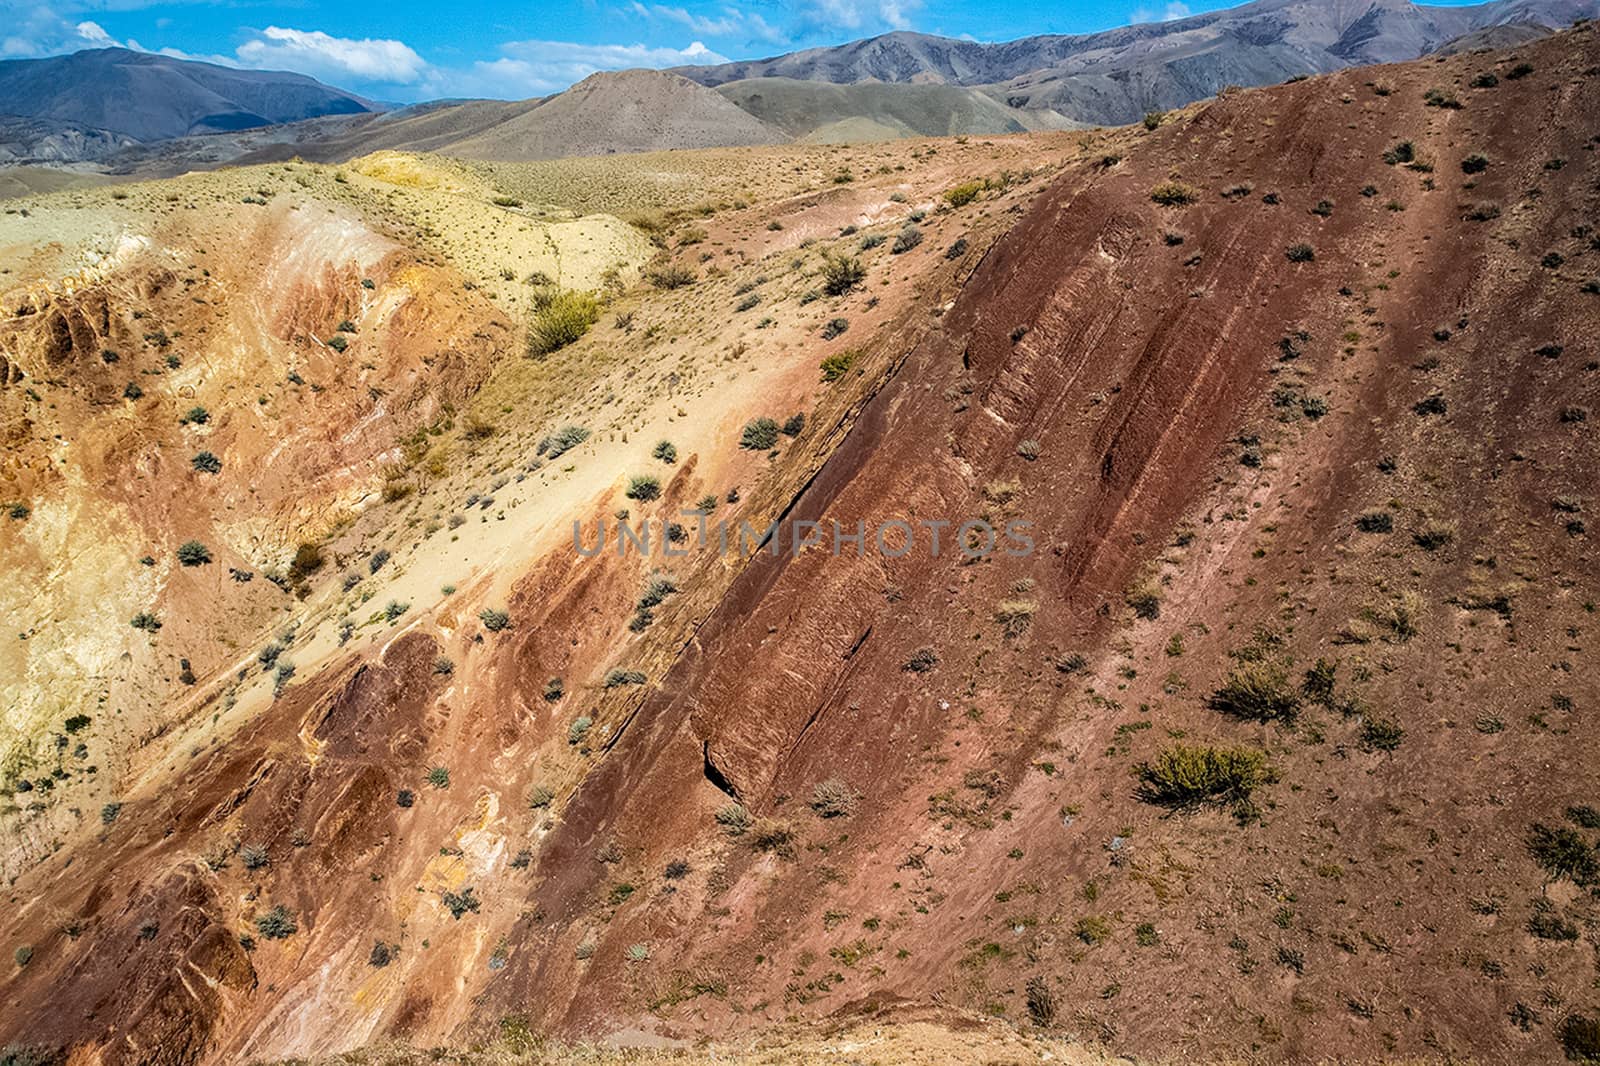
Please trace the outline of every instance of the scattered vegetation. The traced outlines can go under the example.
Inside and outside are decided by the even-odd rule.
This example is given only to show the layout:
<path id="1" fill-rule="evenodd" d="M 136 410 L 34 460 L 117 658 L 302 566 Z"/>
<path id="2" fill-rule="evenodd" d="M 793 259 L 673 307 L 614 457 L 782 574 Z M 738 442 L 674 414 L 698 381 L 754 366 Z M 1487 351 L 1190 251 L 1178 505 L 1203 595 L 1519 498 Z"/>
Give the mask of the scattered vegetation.
<path id="1" fill-rule="evenodd" d="M 1151 189 L 1150 196 L 1151 200 L 1160 206 L 1185 206 L 1197 202 L 1201 194 L 1199 189 L 1180 181 L 1172 180 L 1157 184 Z"/>
<path id="2" fill-rule="evenodd" d="M 781 428 L 773 418 L 761 416 L 747 422 L 741 434 L 740 447 L 747 450 L 764 451 L 772 449 L 777 443 Z"/>
<path id="3" fill-rule="evenodd" d="M 1277 779 L 1263 751 L 1244 748 L 1223 748 L 1179 743 L 1165 749 L 1154 759 L 1137 767 L 1139 798 L 1153 804 L 1181 809 L 1208 803 L 1225 803 L 1237 806 L 1248 805 L 1254 790 Z"/>
<path id="4" fill-rule="evenodd" d="M 530 355 L 542 357 L 579 340 L 600 317 L 601 303 L 591 294 L 564 289 L 535 300 L 535 308 L 529 328 L 528 349 Z"/>

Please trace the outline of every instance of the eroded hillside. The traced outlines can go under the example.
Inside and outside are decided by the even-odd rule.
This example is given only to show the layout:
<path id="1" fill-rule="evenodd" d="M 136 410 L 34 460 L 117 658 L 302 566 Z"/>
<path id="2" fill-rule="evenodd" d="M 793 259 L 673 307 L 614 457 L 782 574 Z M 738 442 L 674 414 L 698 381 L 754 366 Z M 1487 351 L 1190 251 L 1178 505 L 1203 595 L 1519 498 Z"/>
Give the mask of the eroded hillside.
<path id="1" fill-rule="evenodd" d="M 1591 649 L 1597 583 L 1589 531 L 1596 459 L 1599 40 L 1586 27 L 1516 50 L 1341 73 L 1223 98 L 1132 130 L 830 150 L 712 155 L 750 191 L 640 217 L 655 255 L 595 283 L 608 302 L 579 341 L 550 343 L 552 282 L 467 268 L 472 241 L 402 204 L 421 179 L 379 187 L 384 166 L 489 176 L 502 210 L 553 171 L 458 170 L 410 157 L 318 176 L 336 221 L 355 181 L 413 226 L 370 229 L 429 271 L 480 271 L 450 314 L 509 322 L 515 350 L 464 363 L 449 418 L 393 427 L 389 453 L 352 449 L 381 503 L 317 530 L 304 603 L 238 634 L 236 658 L 205 659 L 191 696 L 172 683 L 142 713 L 171 724 L 105 786 L 65 771 L 59 800 L 17 796 L 19 825 L 52 825 L 60 850 L 22 849 L 0 938 L 17 950 L 0 1038 L 127 1062 L 243 1061 L 344 1051 L 387 1037 L 423 1046 L 567 1037 L 662 1043 L 735 1038 L 915 1005 L 995 1016 L 1025 1032 L 1087 1037 L 1120 1053 L 1193 1058 L 1452 1057 L 1507 1063 L 1585 1053 L 1595 1015 L 1599 804 Z M 907 550 L 576 554 L 570 522 L 694 523 L 694 512 L 795 538 L 806 523 L 948 522 L 937 554 L 924 526 Z M 322 337 L 368 269 L 353 251 L 277 337 Z M 166 612 L 138 654 L 170 657 L 201 597 L 172 581 L 218 577 L 220 558 L 159 586 Z M 92 721 L 30 750 L 34 777 L 133 705 L 64 705 Z M 1033 551 L 970 556 L 960 524 L 1029 522 Z M 280 506 L 328 514 L 341 481 L 310 466 Z M 315 434 L 265 428 L 229 446 L 313 453 Z M 50 465 L 53 422 L 26 477 L 65 479 L 88 460 Z M 40 481 L 5 550 L 63 493 Z M 216 531 L 227 511 L 168 486 Z M 260 418 L 254 382 L 228 418 Z M 32 338 L 45 300 L 7 327 Z M 28 640 L 65 640 L 57 614 Z M 354 405 L 321 424 L 361 426 Z"/>
<path id="2" fill-rule="evenodd" d="M 710 555 L 679 564 L 664 585 L 661 558 L 610 558 L 575 567 L 569 526 L 633 505 L 663 519 L 694 503 L 769 522 L 843 435 L 897 337 L 914 336 L 1059 161 L 1087 150 L 1073 139 L 805 151 L 801 153 L 593 166 L 475 169 L 415 156 L 377 155 L 340 170 L 295 164 L 24 201 L 8 219 L 7 374 L 7 612 L 20 620 L 8 687 L 6 872 L 29 935 L 15 976 L 31 979 L 58 965 L 93 1017 L 60 1012 L 19 986 L 5 1013 L 31 1042 L 104 1042 L 107 1061 L 147 1061 L 159 1045 L 179 1060 L 325 1051 L 401 1030 L 449 1035 L 476 1013 L 445 973 L 500 970 L 520 907 L 481 878 L 525 882 L 533 850 L 527 798 L 581 781 L 640 693 L 635 676 L 660 674 L 737 567 Z M 576 343 L 542 346 L 527 337 L 530 312 L 589 291 L 604 310 Z M 599 197 L 647 206 L 630 224 L 562 206 Z M 771 447 L 741 448 L 744 423 L 774 414 Z M 440 937 L 465 928 L 441 901 L 447 895 L 493 939 Z M 978 173 L 961 206 L 942 195 Z M 671 603 L 635 608 L 646 587 Z M 349 961 L 330 991 L 328 964 Z"/>

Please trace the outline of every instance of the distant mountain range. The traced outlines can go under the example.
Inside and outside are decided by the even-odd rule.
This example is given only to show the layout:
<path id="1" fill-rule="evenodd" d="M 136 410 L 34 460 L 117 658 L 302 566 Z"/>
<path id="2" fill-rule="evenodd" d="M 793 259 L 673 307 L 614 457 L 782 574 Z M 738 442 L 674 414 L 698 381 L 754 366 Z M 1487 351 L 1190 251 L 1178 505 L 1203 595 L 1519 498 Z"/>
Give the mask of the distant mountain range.
<path id="1" fill-rule="evenodd" d="M 284 72 L 243 70 L 117 48 L 103 48 L 50 58 L 0 61 L 0 114 L 43 123 L 39 136 L 75 135 L 91 142 L 90 149 L 131 142 L 145 143 L 204 133 L 228 132 L 331 115 L 364 114 L 381 108 L 357 95 L 322 84 L 307 76 Z M 23 131 L 11 128 L 0 136 L 18 137 Z"/>
<path id="2" fill-rule="evenodd" d="M 1467 7 L 1424 6 L 1400 0 L 1351 3 L 1322 0 L 1258 0 L 1241 6 L 1165 22 L 1134 25 L 1086 35 L 1048 35 L 990 44 L 899 31 L 835 47 L 811 49 L 766 59 L 677 69 L 678 73 L 709 87 L 760 78 L 836 84 L 950 85 L 974 88 L 1018 111 L 1051 111 L 1076 123 L 1125 124 L 1153 109 L 1168 109 L 1207 97 L 1226 85 L 1254 86 L 1351 66 L 1410 60 L 1443 48 L 1456 38 L 1492 27 L 1517 26 L 1524 38 L 1600 14 L 1598 0 L 1499 0 Z"/>
<path id="3" fill-rule="evenodd" d="M 792 139 L 831 142 L 1120 124 L 1213 95 L 1226 85 L 1255 86 L 1358 65 L 1402 61 L 1437 52 L 1517 45 L 1600 12 L 1600 0 L 1498 0 L 1467 7 L 1424 6 L 1401 0 L 1257 0 L 1239 7 L 1090 34 L 1038 36 L 991 44 L 903 32 L 768 58 L 665 72 L 631 71 L 596 74 L 556 96 L 518 101 L 451 101 L 419 105 L 383 115 L 381 106 L 299 74 L 234 69 L 119 49 L 100 49 L 47 59 L 0 62 L 0 162 L 60 164 L 94 159 L 114 173 L 160 173 L 200 166 L 302 158 L 338 162 L 379 149 L 424 150 L 480 159 L 521 160 L 583 154 L 772 143 Z"/>

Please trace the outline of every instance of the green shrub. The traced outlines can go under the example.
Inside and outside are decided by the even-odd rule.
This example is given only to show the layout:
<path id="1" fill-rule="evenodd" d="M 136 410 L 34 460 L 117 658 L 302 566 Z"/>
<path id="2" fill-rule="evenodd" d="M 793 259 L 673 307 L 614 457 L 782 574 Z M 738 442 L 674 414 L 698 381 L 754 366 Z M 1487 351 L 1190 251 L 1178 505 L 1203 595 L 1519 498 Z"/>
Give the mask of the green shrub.
<path id="1" fill-rule="evenodd" d="M 221 460 L 213 453 L 209 451 L 201 451 L 194 455 L 191 460 L 192 467 L 195 471 L 210 474 L 218 474 L 222 468 Z"/>
<path id="2" fill-rule="evenodd" d="M 1366 512 L 1357 517 L 1354 522 L 1357 529 L 1363 532 L 1385 534 L 1393 531 L 1393 516 L 1387 511 L 1375 510 Z"/>
<path id="3" fill-rule="evenodd" d="M 979 180 L 971 180 L 959 184 L 945 191 L 943 198 L 950 207 L 959 209 L 972 202 L 984 190 L 986 182 Z"/>
<path id="4" fill-rule="evenodd" d="M 1575 1013 L 1567 1016 L 1560 1024 L 1558 1034 L 1567 1058 L 1576 1062 L 1588 1064 L 1600 1063 L 1600 1020 Z"/>
<path id="5" fill-rule="evenodd" d="M 787 419 L 780 428 L 783 435 L 793 438 L 799 436 L 803 432 L 806 421 L 804 413 L 796 413 Z"/>
<path id="6" fill-rule="evenodd" d="M 735 836 L 742 835 L 749 828 L 753 821 L 752 817 L 745 807 L 737 803 L 729 803 L 720 808 L 715 815 L 715 820 L 729 836 Z"/>
<path id="7" fill-rule="evenodd" d="M 1390 166 L 1408 164 L 1416 160 L 1415 147 L 1411 141 L 1400 141 L 1383 153 L 1383 161 Z"/>
<path id="8" fill-rule="evenodd" d="M 810 806 L 820 817 L 827 818 L 844 817 L 853 814 L 859 797 L 843 779 L 835 777 L 819 782 L 814 788 Z"/>
<path id="9" fill-rule="evenodd" d="M 838 296 L 846 294 L 857 286 L 864 280 L 866 271 L 858 257 L 836 256 L 825 254 L 822 268 L 823 290 L 828 296 Z"/>
<path id="10" fill-rule="evenodd" d="M 647 281 L 660 290 L 669 291 L 690 285 L 697 280 L 695 273 L 689 268 L 673 263 L 664 263 L 646 272 Z"/>
<path id="11" fill-rule="evenodd" d="M 845 333 L 849 327 L 849 319 L 841 317 L 836 317 L 828 321 L 824 326 L 821 332 L 822 339 L 830 341 Z"/>
<path id="12" fill-rule="evenodd" d="M 583 427 L 569 424 L 541 439 L 538 446 L 538 454 L 552 460 L 583 443 L 590 435 L 590 431 Z"/>
<path id="13" fill-rule="evenodd" d="M 647 582 L 645 588 L 636 605 L 638 609 L 648 609 L 657 606 L 664 601 L 666 597 L 678 591 L 675 581 L 671 576 L 664 574 L 659 574 L 651 577 Z"/>
<path id="14" fill-rule="evenodd" d="M 1179 743 L 1159 753 L 1154 760 L 1141 764 L 1137 769 L 1139 781 L 1138 797 L 1145 802 L 1180 809 L 1207 803 L 1248 803 L 1253 790 L 1276 780 L 1276 774 L 1268 763 L 1264 752 L 1254 749 L 1187 745 Z"/>
<path id="15" fill-rule="evenodd" d="M 258 932 L 266 939 L 271 940 L 285 939 L 297 931 L 297 924 L 293 915 L 284 905 L 279 904 L 264 914 L 258 916 L 255 921 Z"/>
<path id="16" fill-rule="evenodd" d="M 130 625 L 134 628 L 143 631 L 153 633 L 159 630 L 162 624 L 157 616 L 148 612 L 139 612 L 131 618 Z"/>
<path id="17" fill-rule="evenodd" d="M 208 410 L 204 406 L 196 405 L 184 413 L 180 418 L 180 423 L 185 424 L 202 425 L 208 423 L 210 418 Z"/>
<path id="18" fill-rule="evenodd" d="M 1297 263 L 1309 262 L 1315 260 L 1315 252 L 1311 245 L 1304 243 L 1298 243 L 1285 249 L 1285 256 L 1290 262 Z"/>
<path id="19" fill-rule="evenodd" d="M 34 953 L 32 946 L 24 944 L 16 948 L 13 954 L 14 962 L 18 968 L 24 968 L 30 963 Z"/>
<path id="20" fill-rule="evenodd" d="M 1004 635 L 1012 639 L 1019 637 L 1030 627 L 1038 605 L 1032 600 L 1003 600 L 998 606 L 994 614 L 994 620 L 1001 625 Z"/>
<path id="21" fill-rule="evenodd" d="M 339 334 L 335 334 L 327 339 L 325 343 L 327 347 L 339 353 L 344 353 L 348 347 L 348 342 L 347 338 Z"/>
<path id="22" fill-rule="evenodd" d="M 1587 829 L 1600 829 L 1600 810 L 1590 804 L 1569 806 L 1566 810 L 1564 815 L 1575 824 Z"/>
<path id="23" fill-rule="evenodd" d="M 602 683 L 604 688 L 609 689 L 631 685 L 643 685 L 647 679 L 643 672 L 614 668 L 605 675 Z"/>
<path id="24" fill-rule="evenodd" d="M 454 919 L 459 921 L 461 917 L 467 913 L 477 913 L 481 906 L 481 900 L 475 895 L 474 890 L 470 885 L 458 892 L 446 891 L 441 894 L 441 900 Z"/>
<path id="25" fill-rule="evenodd" d="M 1229 673 L 1222 686 L 1210 698 L 1208 706 L 1239 718 L 1256 721 L 1292 721 L 1300 707 L 1300 697 L 1289 681 L 1287 667 L 1282 663 L 1270 660 L 1240 662 Z"/>
<path id="26" fill-rule="evenodd" d="M 678 456 L 677 448 L 669 441 L 661 440 L 655 446 L 652 452 L 652 457 L 669 464 L 676 463 Z"/>
<path id="27" fill-rule="evenodd" d="M 1529 854 L 1545 872 L 1547 881 L 1569 880 L 1581 887 L 1586 887 L 1600 882 L 1600 861 L 1586 839 L 1575 830 L 1563 826 L 1554 828 L 1536 822 L 1530 829 L 1526 841 Z"/>
<path id="28" fill-rule="evenodd" d="M 751 846 L 758 851 L 775 853 L 787 857 L 792 855 L 795 834 L 793 828 L 785 821 L 769 818 L 761 818 L 752 823 L 747 834 Z"/>
<path id="29" fill-rule="evenodd" d="M 746 423 L 741 434 L 740 447 L 747 450 L 764 451 L 769 450 L 776 445 L 780 432 L 779 424 L 771 417 L 761 416 Z"/>
<path id="30" fill-rule="evenodd" d="M 1200 196 L 1200 191 L 1194 187 L 1179 181 L 1170 180 L 1158 184 L 1151 189 L 1150 196 L 1151 200 L 1160 206 L 1184 206 L 1197 202 Z"/>
<path id="31" fill-rule="evenodd" d="M 491 632 L 501 632 L 510 626 L 510 618 L 508 613 L 502 610 L 486 607 L 479 613 L 479 617 L 485 629 Z"/>
<path id="32" fill-rule="evenodd" d="M 196 540 L 191 540 L 180 545 L 176 551 L 176 557 L 182 566 L 191 567 L 209 564 L 212 560 L 211 554 L 204 544 Z"/>
<path id="33" fill-rule="evenodd" d="M 1576 941 L 1580 932 L 1575 924 L 1566 920 L 1550 899 L 1539 898 L 1533 901 L 1530 916 L 1525 927 L 1530 934 L 1541 939 L 1562 942 Z"/>
<path id="34" fill-rule="evenodd" d="M 593 719 L 588 716 L 581 716 L 572 721 L 569 727 L 568 741 L 570 745 L 579 745 L 584 741 L 593 726 Z"/>
<path id="35" fill-rule="evenodd" d="M 449 787 L 450 781 L 450 774 L 448 768 L 441 766 L 435 766 L 428 771 L 426 779 L 430 785 L 437 789 L 445 789 Z"/>
<path id="36" fill-rule="evenodd" d="M 1391 752 L 1397 749 L 1403 739 L 1405 732 L 1404 728 L 1392 718 L 1376 717 L 1369 717 L 1363 724 L 1361 735 L 1361 745 L 1365 750 Z"/>
<path id="37" fill-rule="evenodd" d="M 922 243 L 923 235 L 919 228 L 913 224 L 908 223 L 901 230 L 890 247 L 891 254 L 902 254 L 913 249 Z"/>
<path id="38" fill-rule="evenodd" d="M 627 498 L 643 502 L 655 500 L 660 496 L 660 480 L 653 475 L 632 476 L 624 493 Z"/>
<path id="39" fill-rule="evenodd" d="M 600 314 L 600 303 L 592 294 L 570 290 L 564 290 L 551 297 L 535 310 L 529 330 L 528 352 L 535 357 L 547 355 L 579 340 L 598 319 Z"/>
<path id="40" fill-rule="evenodd" d="M 1480 153 L 1474 153 L 1464 157 L 1460 165 L 1463 174 L 1476 174 L 1485 171 L 1489 165 L 1488 157 Z"/>

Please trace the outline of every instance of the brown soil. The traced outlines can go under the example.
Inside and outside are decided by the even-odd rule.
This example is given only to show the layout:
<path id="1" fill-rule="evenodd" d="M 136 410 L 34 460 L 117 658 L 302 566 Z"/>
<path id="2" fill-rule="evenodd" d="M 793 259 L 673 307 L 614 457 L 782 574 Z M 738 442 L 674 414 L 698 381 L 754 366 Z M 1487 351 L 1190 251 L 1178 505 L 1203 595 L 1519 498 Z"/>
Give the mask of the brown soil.
<path id="1" fill-rule="evenodd" d="M 1198 105 L 1152 130 L 854 150 L 853 179 L 657 221 L 664 255 L 697 275 L 686 289 L 623 293 L 585 340 L 542 361 L 494 358 L 482 384 L 463 371 L 460 420 L 408 457 L 413 494 L 331 533 L 326 549 L 368 576 L 347 590 L 322 577 L 309 594 L 293 684 L 210 672 L 171 735 L 132 763 L 112 821 L 49 812 L 60 846 L 22 849 L 0 940 L 34 952 L 0 984 L 0 1039 L 66 1047 L 106 1063 L 232 1061 L 344 1052 L 376 1040 L 463 1045 L 519 1033 L 651 1043 L 739 1040 L 899 1003 L 986 1014 L 1028 1033 L 1075 1034 L 1120 1053 L 1181 1059 L 1557 1061 L 1563 1020 L 1595 1012 L 1597 904 L 1586 874 L 1549 879 L 1526 846 L 1536 824 L 1571 829 L 1594 862 L 1598 680 L 1589 661 L 1597 586 L 1590 535 L 1599 373 L 1592 115 L 1600 112 L 1600 41 L 1587 27 L 1518 49 L 1332 75 Z M 571 518 L 668 516 L 710 493 L 721 517 L 798 521 L 1029 520 L 1037 551 L 1025 556 L 933 556 L 924 533 L 903 557 L 827 553 L 575 561 L 566 537 Z M 1261 751 L 1276 775 L 1244 802 L 1169 809 L 1141 798 L 1138 769 L 1178 741 Z M 871 249 L 861 290 L 813 299 L 823 252 L 858 253 L 861 229 L 892 239 L 915 209 L 924 241 L 903 255 Z M 1280 670 L 1279 703 L 1298 712 L 1261 723 L 1221 712 L 1213 696 L 1231 670 Z M 807 425 L 771 457 L 737 447 L 747 418 L 802 410 Z M 678 584 L 641 633 L 627 627 L 646 577 L 665 564 Z M 283 335 L 344 310 L 331 283 L 290 304 Z M 535 442 L 563 421 L 588 426 L 590 440 L 551 463 Z M 937 194 L 969 175 L 996 177 L 976 202 L 953 210 Z M 859 346 L 851 371 L 822 386 L 818 360 Z M 624 499 L 628 477 L 658 474 L 660 501 Z M 297 928 L 280 940 L 255 923 L 281 904 Z M 821 783 L 843 785 L 847 809 L 815 809 Z M 1331 691 L 1300 683 L 1319 660 L 1335 665 Z M 1173 181 L 1193 202 L 1163 207 L 1151 193 Z M 391 626 L 377 607 L 393 594 L 412 606 Z M 508 630 L 478 624 L 482 607 L 506 610 Z M 363 563 L 381 542 L 395 561 L 371 574 Z M 677 441 L 675 464 L 649 458 L 661 438 Z M 360 624 L 346 645 L 332 639 L 340 617 Z M 729 829 L 735 801 L 756 824 Z"/>

